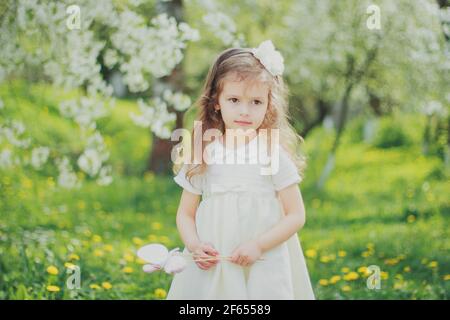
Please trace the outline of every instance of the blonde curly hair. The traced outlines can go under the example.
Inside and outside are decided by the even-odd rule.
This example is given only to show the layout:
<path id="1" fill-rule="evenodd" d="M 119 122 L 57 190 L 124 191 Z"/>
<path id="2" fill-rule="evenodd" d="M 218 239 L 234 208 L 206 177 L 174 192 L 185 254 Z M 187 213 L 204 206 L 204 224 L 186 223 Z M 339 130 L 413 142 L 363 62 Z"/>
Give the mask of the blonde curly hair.
<path id="1" fill-rule="evenodd" d="M 191 132 L 190 144 L 183 141 L 174 147 L 179 149 L 175 154 L 179 156 L 186 151 L 201 150 L 202 155 L 207 145 L 203 139 L 205 130 L 216 129 L 225 135 L 225 125 L 220 112 L 216 112 L 215 106 L 219 103 L 219 97 L 222 91 L 225 79 L 234 79 L 267 83 L 269 87 L 269 94 L 268 107 L 262 124 L 256 131 L 267 129 L 269 141 L 271 136 L 270 129 L 279 129 L 280 144 L 288 153 L 291 159 L 295 163 L 302 179 L 306 165 L 306 156 L 300 151 L 300 146 L 304 141 L 302 137 L 297 134 L 289 122 L 290 118 L 288 111 L 288 99 L 289 91 L 281 76 L 272 76 L 251 52 L 249 48 L 229 48 L 220 53 L 209 70 L 201 95 L 194 105 L 199 111 L 196 119 L 201 125 L 201 129 L 194 126 Z M 204 173 L 208 165 L 201 159 L 200 164 L 194 164 L 194 153 L 190 151 L 191 157 L 186 176 L 189 180 L 195 175 Z M 178 173 L 183 164 L 174 164 L 174 172 Z"/>

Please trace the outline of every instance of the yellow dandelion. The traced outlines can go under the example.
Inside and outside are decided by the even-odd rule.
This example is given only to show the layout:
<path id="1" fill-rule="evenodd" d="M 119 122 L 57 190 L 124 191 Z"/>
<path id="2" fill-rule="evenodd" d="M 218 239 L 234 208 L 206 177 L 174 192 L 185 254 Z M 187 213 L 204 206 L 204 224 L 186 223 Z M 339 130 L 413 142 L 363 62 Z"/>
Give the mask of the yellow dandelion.
<path id="1" fill-rule="evenodd" d="M 89 237 L 93 234 L 92 233 L 89 229 L 85 229 L 83 232 L 85 236 Z"/>
<path id="2" fill-rule="evenodd" d="M 411 270 L 412 269 L 408 266 L 405 266 L 403 269 L 404 272 L 410 272 Z"/>
<path id="3" fill-rule="evenodd" d="M 92 240 L 93 242 L 97 242 L 97 243 L 102 241 L 102 237 L 99 235 L 93 235 Z"/>
<path id="4" fill-rule="evenodd" d="M 134 255 L 130 254 L 131 253 L 127 253 L 124 255 L 124 259 L 128 262 L 134 262 L 135 258 Z"/>
<path id="5" fill-rule="evenodd" d="M 431 268 L 436 268 L 438 266 L 438 262 L 436 261 L 433 261 L 429 262 L 428 266 Z"/>
<path id="6" fill-rule="evenodd" d="M 444 275 L 443 279 L 446 281 L 450 280 L 450 274 L 445 274 L 447 275 Z"/>
<path id="7" fill-rule="evenodd" d="M 108 282 L 104 282 L 103 281 L 102 286 L 104 289 L 108 290 L 112 288 L 112 284 Z"/>
<path id="8" fill-rule="evenodd" d="M 51 188 L 55 186 L 55 183 L 53 177 L 49 177 L 48 179 L 47 177 L 47 185 Z"/>
<path id="9" fill-rule="evenodd" d="M 68 258 L 68 260 L 72 261 L 75 260 L 80 260 L 80 258 L 77 254 L 73 253 L 71 253 Z"/>
<path id="10" fill-rule="evenodd" d="M 330 260 L 329 256 L 321 256 L 320 258 L 320 262 L 324 263 L 328 263 Z"/>
<path id="11" fill-rule="evenodd" d="M 171 241 L 169 237 L 162 235 L 164 236 L 160 236 L 159 239 L 160 242 L 166 245 L 170 245 L 171 243 Z"/>
<path id="12" fill-rule="evenodd" d="M 343 250 L 339 250 L 338 252 L 338 256 L 341 257 L 345 257 L 347 254 L 347 252 Z"/>
<path id="13" fill-rule="evenodd" d="M 329 282 L 332 284 L 334 284 L 341 280 L 341 276 L 337 275 L 335 275 L 331 277 Z"/>
<path id="14" fill-rule="evenodd" d="M 49 266 L 47 269 L 47 272 L 52 275 L 57 275 L 59 272 L 57 268 L 58 267 L 56 267 L 52 265 L 53 266 Z"/>
<path id="15" fill-rule="evenodd" d="M 360 255 L 365 258 L 366 258 L 372 255 L 372 252 L 370 251 L 365 251 Z"/>
<path id="16" fill-rule="evenodd" d="M 359 278 L 359 274 L 355 272 L 352 271 L 347 274 L 343 276 L 343 279 L 347 281 L 351 281 L 355 280 Z"/>
<path id="17" fill-rule="evenodd" d="M 158 289 L 155 289 L 154 293 L 156 298 L 163 299 L 165 298 L 167 294 L 165 290 L 161 288 L 156 288 Z"/>
<path id="18" fill-rule="evenodd" d="M 127 274 L 133 273 L 134 269 L 131 267 L 125 267 L 122 269 L 122 273 L 123 272 Z"/>
<path id="19" fill-rule="evenodd" d="M 70 262 L 66 262 L 64 265 L 66 268 L 71 269 L 75 268 L 76 266 L 76 265 Z"/>
<path id="20" fill-rule="evenodd" d="M 154 222 L 151 224 L 151 228 L 154 230 L 161 230 L 162 228 L 162 224 L 159 222 Z"/>
<path id="21" fill-rule="evenodd" d="M 60 290 L 61 289 L 57 286 L 53 285 L 49 285 L 46 287 L 47 291 L 52 292 L 59 292 Z"/>
<path id="22" fill-rule="evenodd" d="M 86 208 L 86 205 L 84 201 L 80 200 L 81 201 L 78 201 L 77 205 L 78 209 L 82 210 Z"/>
<path id="23" fill-rule="evenodd" d="M 94 290 L 98 290 L 102 288 L 97 284 L 90 284 L 90 288 Z"/>
<path id="24" fill-rule="evenodd" d="M 111 244 L 107 244 L 103 246 L 103 249 L 108 252 L 112 252 L 113 250 L 113 246 Z"/>
<path id="25" fill-rule="evenodd" d="M 371 242 L 370 242 L 366 244 L 366 246 L 369 250 L 373 250 L 374 248 L 374 244 Z"/>
<path id="26" fill-rule="evenodd" d="M 148 240 L 152 242 L 156 242 L 158 241 L 158 237 L 156 235 L 152 234 L 151 233 L 148 237 Z"/>
<path id="27" fill-rule="evenodd" d="M 382 271 L 380 274 L 381 279 L 383 280 L 387 280 L 389 277 L 389 276 L 388 272 Z"/>
<path id="28" fill-rule="evenodd" d="M 363 273 L 364 274 L 368 272 L 368 268 L 366 266 L 362 266 L 360 267 L 356 270 L 360 273 Z"/>
<path id="29" fill-rule="evenodd" d="M 314 249 L 309 249 L 305 251 L 306 256 L 309 258 L 316 258 L 317 256 L 317 251 Z"/>
<path id="30" fill-rule="evenodd" d="M 143 240 L 141 238 L 137 237 L 133 237 L 132 241 L 135 245 L 139 246 L 143 244 Z"/>
<path id="31" fill-rule="evenodd" d="M 407 220 L 408 223 L 413 223 L 416 219 L 417 218 L 413 215 L 408 215 Z"/>
<path id="32" fill-rule="evenodd" d="M 320 285 L 323 286 L 327 286 L 329 283 L 330 282 L 326 279 L 320 279 L 319 282 Z"/>
<path id="33" fill-rule="evenodd" d="M 79 180 L 84 180 L 85 176 L 86 175 L 82 172 L 80 171 L 76 173 L 77 176 Z"/>
<path id="34" fill-rule="evenodd" d="M 99 257 L 100 257 L 104 256 L 104 252 L 103 251 L 99 249 L 95 249 L 94 252 L 94 256 Z"/>
<path id="35" fill-rule="evenodd" d="M 399 281 L 395 282 L 393 287 L 397 290 L 402 289 L 405 287 L 405 283 L 402 281 Z"/>
<path id="36" fill-rule="evenodd" d="M 346 285 L 341 288 L 341 289 L 343 292 L 347 292 L 351 291 L 351 287 L 348 285 Z"/>
<path id="37" fill-rule="evenodd" d="M 387 259 L 383 262 L 387 265 L 392 265 L 392 266 L 397 264 L 400 261 L 396 258 L 390 258 L 392 259 Z"/>
<path id="38" fill-rule="evenodd" d="M 347 267 L 343 267 L 341 270 L 341 272 L 346 273 L 350 271 L 351 270 Z"/>
<path id="39" fill-rule="evenodd" d="M 31 189 L 33 185 L 33 181 L 30 179 L 26 177 L 23 177 L 22 180 L 22 186 L 27 189 Z"/>

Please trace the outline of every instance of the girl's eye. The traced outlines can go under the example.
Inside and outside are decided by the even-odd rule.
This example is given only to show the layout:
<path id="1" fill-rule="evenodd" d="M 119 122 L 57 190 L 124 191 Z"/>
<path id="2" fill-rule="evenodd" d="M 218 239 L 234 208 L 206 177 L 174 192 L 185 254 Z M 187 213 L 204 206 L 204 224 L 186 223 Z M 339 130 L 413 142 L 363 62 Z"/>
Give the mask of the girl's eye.
<path id="1" fill-rule="evenodd" d="M 237 102 L 238 99 L 236 98 L 231 98 L 228 100 L 233 102 L 233 103 Z"/>
<path id="2" fill-rule="evenodd" d="M 262 102 L 258 100 L 254 100 L 255 104 L 260 105 L 258 104 L 262 104 Z"/>

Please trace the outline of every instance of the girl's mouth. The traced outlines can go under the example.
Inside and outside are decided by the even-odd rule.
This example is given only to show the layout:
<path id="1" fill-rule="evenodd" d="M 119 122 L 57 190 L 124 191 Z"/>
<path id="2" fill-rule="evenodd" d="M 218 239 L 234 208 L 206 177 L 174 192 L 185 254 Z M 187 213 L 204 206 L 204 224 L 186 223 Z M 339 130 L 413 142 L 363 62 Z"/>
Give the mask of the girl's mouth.
<path id="1" fill-rule="evenodd" d="M 252 123 L 253 122 L 241 121 L 233 121 L 236 123 L 240 125 L 251 125 Z"/>

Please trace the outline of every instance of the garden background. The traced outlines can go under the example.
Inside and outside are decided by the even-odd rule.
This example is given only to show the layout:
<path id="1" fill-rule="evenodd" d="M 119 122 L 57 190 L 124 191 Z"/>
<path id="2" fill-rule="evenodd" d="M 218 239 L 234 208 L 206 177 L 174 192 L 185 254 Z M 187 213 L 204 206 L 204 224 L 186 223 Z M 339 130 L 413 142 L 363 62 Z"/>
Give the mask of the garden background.
<path id="1" fill-rule="evenodd" d="M 181 190 L 174 182 L 170 152 L 176 142 L 169 139 L 175 128 L 191 128 L 197 111 L 195 104 L 209 67 L 219 52 L 231 46 L 253 47 L 270 38 L 285 58 L 285 78 L 289 86 L 291 123 L 303 139 L 308 162 L 304 181 L 299 185 L 305 202 L 307 223 L 299 233 L 317 299 L 448 299 L 450 286 L 449 235 L 449 142 L 450 3 L 444 0 L 313 1 L 197 0 L 176 1 L 112 0 L 46 1 L 8 0 L 0 3 L 0 299 L 165 299 L 172 276 L 162 273 L 145 274 L 135 252 L 145 243 L 160 242 L 171 248 L 184 248 L 174 223 Z M 373 272 L 367 267 L 376 265 L 381 273 L 380 289 L 367 287 L 367 280 Z M 80 271 L 80 282 L 71 281 L 75 269 Z"/>

